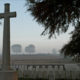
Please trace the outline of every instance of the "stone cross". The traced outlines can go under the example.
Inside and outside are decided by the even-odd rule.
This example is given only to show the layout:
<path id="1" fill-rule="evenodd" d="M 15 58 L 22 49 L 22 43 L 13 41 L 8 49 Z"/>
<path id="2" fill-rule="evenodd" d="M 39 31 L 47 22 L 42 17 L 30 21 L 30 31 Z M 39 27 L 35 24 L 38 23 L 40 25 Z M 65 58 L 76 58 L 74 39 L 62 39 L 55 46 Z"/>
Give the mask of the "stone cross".
<path id="1" fill-rule="evenodd" d="M 5 4 L 5 12 L 4 13 L 0 13 L 0 18 L 4 18 L 4 25 L 3 38 L 3 48 L 2 61 L 2 70 L 10 70 L 10 17 L 16 17 L 16 12 L 10 12 L 10 4 L 6 3 L 8 4 Z"/>

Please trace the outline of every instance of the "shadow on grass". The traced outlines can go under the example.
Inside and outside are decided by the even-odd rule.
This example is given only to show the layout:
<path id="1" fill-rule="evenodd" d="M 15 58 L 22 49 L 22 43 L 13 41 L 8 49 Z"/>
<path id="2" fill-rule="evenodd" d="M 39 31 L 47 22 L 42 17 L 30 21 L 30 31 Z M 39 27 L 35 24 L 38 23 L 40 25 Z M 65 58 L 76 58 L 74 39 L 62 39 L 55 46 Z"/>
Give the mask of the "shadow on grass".
<path id="1" fill-rule="evenodd" d="M 30 78 L 20 78 L 17 80 L 48 80 L 50 79 L 46 79 L 38 78 L 34 79 Z M 54 79 L 57 80 L 73 80 L 71 79 Z M 80 80 L 80 79 L 74 79 L 76 80 Z"/>
<path id="2" fill-rule="evenodd" d="M 38 79 L 26 78 L 20 78 L 17 80 L 47 80 L 49 79 L 44 79 L 38 78 Z"/>

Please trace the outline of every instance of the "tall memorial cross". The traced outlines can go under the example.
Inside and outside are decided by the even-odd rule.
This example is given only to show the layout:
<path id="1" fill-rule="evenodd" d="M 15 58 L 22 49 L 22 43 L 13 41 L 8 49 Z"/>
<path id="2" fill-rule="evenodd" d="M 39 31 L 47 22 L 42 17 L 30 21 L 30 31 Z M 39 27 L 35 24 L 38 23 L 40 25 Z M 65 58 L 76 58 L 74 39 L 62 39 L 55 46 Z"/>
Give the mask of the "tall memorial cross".
<path id="1" fill-rule="evenodd" d="M 3 38 L 3 48 L 2 61 L 2 70 L 10 70 L 10 18 L 12 17 L 16 17 L 16 12 L 10 12 L 10 4 L 6 3 L 8 4 L 5 4 L 5 12 L 4 13 L 0 13 L 0 18 L 4 18 L 4 25 Z"/>

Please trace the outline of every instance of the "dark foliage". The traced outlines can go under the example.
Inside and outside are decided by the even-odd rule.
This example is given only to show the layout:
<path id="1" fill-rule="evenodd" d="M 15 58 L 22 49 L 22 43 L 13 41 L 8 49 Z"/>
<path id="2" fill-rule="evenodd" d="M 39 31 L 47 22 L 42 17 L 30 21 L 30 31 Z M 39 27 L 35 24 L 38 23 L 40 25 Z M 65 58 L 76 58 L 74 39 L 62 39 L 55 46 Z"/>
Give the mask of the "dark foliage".
<path id="1" fill-rule="evenodd" d="M 80 54 L 80 40 L 79 42 L 80 38 L 80 0 L 27 0 L 28 2 L 28 12 L 29 10 L 34 17 L 34 20 L 35 18 L 37 22 L 43 25 L 45 29 L 44 30 L 42 33 L 42 35 L 49 34 L 49 38 L 51 38 L 53 34 L 54 36 L 56 32 L 57 33 L 59 34 L 63 32 L 66 32 L 70 26 L 69 27 L 70 23 L 73 24 L 74 28 L 75 28 L 73 32 L 72 31 L 72 36 L 70 42 L 63 47 L 61 51 L 63 53 L 66 55 L 74 56 L 75 55 Z"/>
<path id="2" fill-rule="evenodd" d="M 72 56 L 76 55 L 80 55 L 80 21 L 78 25 L 77 26 L 76 28 L 75 26 L 75 29 L 72 33 L 71 41 L 62 48 L 61 53 L 65 53 L 63 54 Z"/>
<path id="3" fill-rule="evenodd" d="M 37 22 L 43 24 L 45 29 L 42 34 L 49 34 L 49 37 L 53 37 L 51 36 L 55 33 L 66 32 L 68 28 L 70 23 L 73 23 L 74 27 L 76 25 L 75 22 L 75 21 L 79 21 L 80 13 L 80 0 L 27 0 L 28 2 L 28 6 L 29 6 L 28 10 L 31 11 L 32 16 L 33 15 Z"/>

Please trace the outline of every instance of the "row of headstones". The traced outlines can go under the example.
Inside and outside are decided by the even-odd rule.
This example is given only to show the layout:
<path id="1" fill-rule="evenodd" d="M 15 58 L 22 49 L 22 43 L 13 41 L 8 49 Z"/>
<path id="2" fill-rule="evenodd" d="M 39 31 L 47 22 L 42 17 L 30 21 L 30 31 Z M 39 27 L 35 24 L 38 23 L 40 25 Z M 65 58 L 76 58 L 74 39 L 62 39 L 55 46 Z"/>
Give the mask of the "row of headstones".
<path id="1" fill-rule="evenodd" d="M 63 70 L 61 71 L 65 70 L 65 69 L 64 65 L 27 65 L 19 64 L 15 64 L 10 66 L 12 67 L 10 68 L 15 69 L 19 69 L 23 71 L 24 70 L 36 70 L 34 71 L 43 70 Z"/>
<path id="2" fill-rule="evenodd" d="M 76 71 L 75 72 L 73 71 L 66 71 L 65 66 L 66 65 L 61 64 L 63 65 L 55 65 L 57 64 L 53 65 L 29 65 L 19 64 L 16 64 L 12 65 L 12 68 L 15 69 L 22 71 L 20 72 L 19 73 L 23 72 L 21 73 L 24 75 L 21 75 L 25 77 L 26 76 L 34 78 L 38 77 L 39 78 L 46 78 L 50 80 L 52 80 L 56 78 L 61 78 L 66 79 L 64 78 L 69 79 L 80 79 L 80 72 Z"/>
<path id="3" fill-rule="evenodd" d="M 80 79 L 80 72 L 68 71 L 65 70 L 64 65 L 29 65 L 17 64 L 13 64 L 15 65 L 11 65 L 11 68 L 18 71 L 19 75 L 19 77 L 24 77 L 37 78 L 35 77 L 40 78 L 46 78 L 50 80 L 55 80 L 55 78 L 60 79 L 61 78 L 66 79 L 64 78 L 69 79 Z M 1 64 L 0 67 L 1 69 Z"/>
<path id="4" fill-rule="evenodd" d="M 51 80 L 60 79 L 65 79 L 70 80 L 68 79 L 72 80 L 76 79 L 75 80 L 77 79 L 80 80 L 80 72 L 69 71 L 65 71 L 61 70 L 63 71 L 57 70 L 46 70 L 48 69 L 44 70 L 45 69 L 41 70 L 36 70 L 38 71 L 34 70 L 26 70 L 22 71 L 18 70 L 18 73 L 19 77 L 23 77 L 32 78 L 43 78 Z"/>
<path id="5" fill-rule="evenodd" d="M 20 71 L 18 72 L 19 76 L 19 77 L 23 77 L 27 78 L 25 77 L 30 78 L 43 78 L 51 80 L 49 79 L 52 78 L 53 79 L 54 78 L 54 74 L 53 71 L 46 71 L 48 70 L 44 71 L 39 70 L 41 71 L 33 71 L 29 70 L 27 71 L 22 71 L 24 72 Z"/>
<path id="6" fill-rule="evenodd" d="M 66 71 L 27 71 L 23 72 L 23 75 L 21 76 L 26 77 L 37 78 L 35 77 L 42 78 L 46 78 L 50 80 L 59 79 L 65 79 L 70 80 L 68 79 L 73 80 L 75 79 L 76 80 L 76 79 L 80 80 L 80 71 L 79 73 L 77 72 L 72 71 L 74 72 L 67 71 L 65 72 Z"/>

